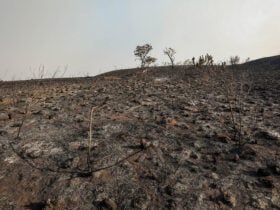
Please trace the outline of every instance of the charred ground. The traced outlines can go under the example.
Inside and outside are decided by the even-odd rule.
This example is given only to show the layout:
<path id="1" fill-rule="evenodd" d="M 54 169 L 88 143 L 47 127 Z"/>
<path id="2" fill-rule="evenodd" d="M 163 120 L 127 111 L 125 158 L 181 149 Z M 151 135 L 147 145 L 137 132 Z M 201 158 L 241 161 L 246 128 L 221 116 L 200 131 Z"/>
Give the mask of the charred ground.
<path id="1" fill-rule="evenodd" d="M 223 69 L 215 67 L 196 69 L 189 67 L 163 67 L 115 71 L 95 77 L 66 79 L 38 80 L 0 83 L 0 209 L 231 209 L 280 209 L 280 126 L 280 69 L 270 68 L 257 69 L 251 66 L 239 66 L 232 68 Z M 88 136 L 91 108 L 94 107 L 92 133 L 92 145 L 88 161 Z"/>

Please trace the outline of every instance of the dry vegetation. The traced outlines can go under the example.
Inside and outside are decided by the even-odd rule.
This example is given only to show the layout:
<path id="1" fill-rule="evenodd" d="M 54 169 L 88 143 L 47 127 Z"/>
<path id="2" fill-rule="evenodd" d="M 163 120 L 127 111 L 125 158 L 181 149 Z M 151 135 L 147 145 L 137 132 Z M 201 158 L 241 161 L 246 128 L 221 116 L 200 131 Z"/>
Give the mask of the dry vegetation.
<path id="1" fill-rule="evenodd" d="M 116 71 L 92 78 L 36 80 L 16 82 L 0 82 L 0 209 L 194 209 L 280 209 L 280 156 L 279 152 L 280 140 L 279 70 L 265 70 L 245 69 L 240 66 L 229 67 L 208 65 L 197 68 L 182 66 L 150 68 L 146 71 L 142 69 Z"/>

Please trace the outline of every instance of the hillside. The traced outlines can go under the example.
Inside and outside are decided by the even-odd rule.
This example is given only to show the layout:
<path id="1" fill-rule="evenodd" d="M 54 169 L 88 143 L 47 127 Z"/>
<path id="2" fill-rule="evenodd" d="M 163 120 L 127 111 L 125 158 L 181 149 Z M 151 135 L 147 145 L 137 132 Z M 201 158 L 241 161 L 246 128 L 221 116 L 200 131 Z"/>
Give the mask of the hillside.
<path id="1" fill-rule="evenodd" d="M 248 68 L 254 68 L 262 70 L 267 70 L 265 69 L 272 70 L 280 70 L 280 55 L 275 56 L 267 57 L 264 58 L 253 60 L 244 64 L 243 65 Z"/>
<path id="2" fill-rule="evenodd" d="M 263 71 L 241 69 L 203 69 L 158 67 L 154 68 L 116 71 L 94 77 L 65 79 L 20 81 L 20 82 L 0 82 L 0 209 L 163 209 L 280 209 L 280 82 L 280 71 L 274 68 Z M 260 65 L 253 60 L 248 65 Z M 91 136 L 92 143 L 88 143 Z"/>

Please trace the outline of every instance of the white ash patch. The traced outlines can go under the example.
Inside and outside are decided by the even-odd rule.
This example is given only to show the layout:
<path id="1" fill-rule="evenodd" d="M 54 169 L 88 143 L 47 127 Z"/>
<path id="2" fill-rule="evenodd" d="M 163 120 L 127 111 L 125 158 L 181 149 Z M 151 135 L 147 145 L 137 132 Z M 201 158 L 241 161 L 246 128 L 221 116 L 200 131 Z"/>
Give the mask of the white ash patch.
<path id="1" fill-rule="evenodd" d="M 123 128 L 122 124 L 108 124 L 104 126 L 103 127 L 103 132 L 105 137 L 108 138 L 113 134 L 116 133 L 120 132 Z"/>
<path id="2" fill-rule="evenodd" d="M 157 82 L 162 83 L 160 82 L 165 82 L 169 81 L 169 78 L 167 77 L 158 77 L 160 78 L 155 78 L 154 81 Z"/>
<path id="3" fill-rule="evenodd" d="M 47 143 L 40 141 L 36 141 L 34 142 L 28 143 L 24 145 L 23 146 L 22 148 L 24 149 L 26 154 L 31 157 L 34 158 L 35 158 L 45 155 L 43 156 L 47 156 L 59 154 L 63 152 L 63 151 L 61 148 L 57 147 L 51 143 Z"/>
<path id="4" fill-rule="evenodd" d="M 52 148 L 49 153 L 51 155 L 59 154 L 63 152 L 64 151 L 60 148 Z"/>
<path id="5" fill-rule="evenodd" d="M 280 133 L 276 131 L 272 130 L 268 130 L 267 132 L 272 136 L 276 138 L 280 139 Z"/>
<path id="6" fill-rule="evenodd" d="M 87 149 L 88 147 L 88 143 L 89 145 L 88 139 L 87 139 L 83 141 L 79 141 L 71 142 L 69 144 L 69 148 L 74 151 L 83 149 Z M 95 142 L 92 142 L 91 147 L 91 149 L 96 147 L 99 145 Z"/>
<path id="7" fill-rule="evenodd" d="M 18 161 L 19 158 L 17 156 L 13 155 L 14 156 L 6 157 L 4 160 L 4 161 L 10 164 L 12 164 Z"/>

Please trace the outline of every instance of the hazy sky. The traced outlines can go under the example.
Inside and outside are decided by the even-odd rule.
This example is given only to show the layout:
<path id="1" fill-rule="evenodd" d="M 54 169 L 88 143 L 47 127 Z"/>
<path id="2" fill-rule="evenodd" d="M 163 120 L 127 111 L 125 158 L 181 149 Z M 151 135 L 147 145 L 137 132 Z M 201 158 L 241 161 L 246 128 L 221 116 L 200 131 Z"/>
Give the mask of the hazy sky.
<path id="1" fill-rule="evenodd" d="M 194 56 L 198 56 L 207 52 L 213 54 L 216 61 L 224 60 L 233 55 L 238 55 L 242 58 L 256 58 L 273 55 L 280 54 L 280 0 L 143 0 L 139 1 L 133 0 L 0 0 L 0 79 L 22 79 L 31 78 L 42 63 L 47 71 L 52 74 L 59 66 L 62 72 L 63 66 L 68 65 L 66 76 L 83 76 L 87 74 L 92 75 L 120 68 L 134 67 L 138 65 L 133 54 L 136 45 L 151 43 L 153 47 L 152 55 L 158 58 L 157 64 L 168 61 L 161 51 L 166 47 L 173 47 L 177 52 L 176 61 L 183 61 Z"/>

